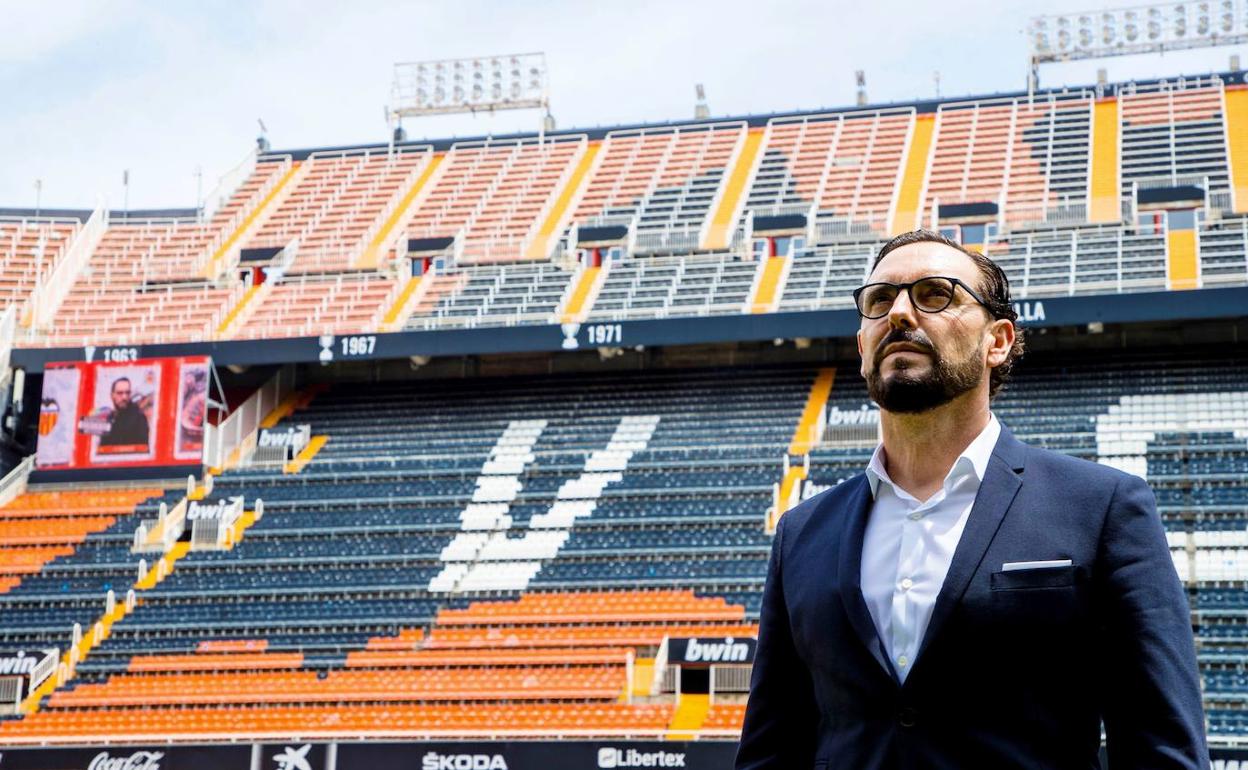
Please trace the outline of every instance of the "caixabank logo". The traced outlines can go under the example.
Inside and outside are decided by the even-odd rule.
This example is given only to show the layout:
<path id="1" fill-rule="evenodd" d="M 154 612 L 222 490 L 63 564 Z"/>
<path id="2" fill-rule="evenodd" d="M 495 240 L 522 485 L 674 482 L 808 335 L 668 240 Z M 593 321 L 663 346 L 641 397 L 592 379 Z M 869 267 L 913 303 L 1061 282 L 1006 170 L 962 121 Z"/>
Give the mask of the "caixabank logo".
<path id="1" fill-rule="evenodd" d="M 292 743 L 290 744 L 269 744 L 262 747 L 263 759 L 260 766 L 261 770 L 324 770 L 326 763 L 327 744 Z"/>
<path id="2" fill-rule="evenodd" d="M 601 747 L 598 751 L 598 767 L 603 769 L 626 768 L 675 768 L 687 766 L 686 753 L 682 752 L 654 751 L 643 751 L 633 748 Z"/>

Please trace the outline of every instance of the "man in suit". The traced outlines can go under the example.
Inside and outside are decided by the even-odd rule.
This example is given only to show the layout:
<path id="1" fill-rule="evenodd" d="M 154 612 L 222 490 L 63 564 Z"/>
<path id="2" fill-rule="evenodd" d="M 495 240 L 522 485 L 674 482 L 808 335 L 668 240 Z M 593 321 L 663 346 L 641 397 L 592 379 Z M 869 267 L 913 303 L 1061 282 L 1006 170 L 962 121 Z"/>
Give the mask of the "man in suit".
<path id="1" fill-rule="evenodd" d="M 738 770 L 872 769 L 976 770 L 1097 768 L 1103 722 L 1111 770 L 1209 767 L 1189 608 L 1173 566 L 1152 493 L 1142 479 L 1096 464 L 1021 444 L 992 414 L 989 405 L 1023 346 L 1005 275 L 992 261 L 932 232 L 915 230 L 883 246 L 866 285 L 854 294 L 862 318 L 858 338 L 862 374 L 881 413 L 882 441 L 866 471 L 786 512 L 777 528 L 761 610 L 759 643 L 737 764 Z"/>
<path id="2" fill-rule="evenodd" d="M 133 400 L 131 381 L 126 377 L 120 377 L 113 382 L 110 389 L 110 395 L 113 406 L 110 416 L 110 427 L 100 438 L 99 447 L 112 447 L 121 446 L 128 447 L 142 445 L 145 449 L 149 441 L 149 422 L 141 406 Z"/>

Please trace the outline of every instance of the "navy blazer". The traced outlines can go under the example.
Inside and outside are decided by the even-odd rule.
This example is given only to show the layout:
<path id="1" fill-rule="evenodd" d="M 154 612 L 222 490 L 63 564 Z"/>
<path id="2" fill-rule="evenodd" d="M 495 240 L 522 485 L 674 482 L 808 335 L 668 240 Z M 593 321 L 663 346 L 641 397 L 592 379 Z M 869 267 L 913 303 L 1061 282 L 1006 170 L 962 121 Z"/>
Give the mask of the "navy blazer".
<path id="1" fill-rule="evenodd" d="M 1141 479 L 1104 466 L 1024 445 L 1003 428 L 905 684 L 871 652 L 883 649 L 860 588 L 861 548 L 873 500 L 866 474 L 860 474 L 786 512 L 776 531 L 762 605 L 758 647 L 736 768 L 740 770 L 872 770 L 876 769 L 973 770 L 1097 768 L 1103 720 L 1111 769 L 1210 768 L 1188 601 L 1174 568 L 1151 490 Z M 1070 559 L 1070 567 L 1001 571 L 1005 562 Z"/>

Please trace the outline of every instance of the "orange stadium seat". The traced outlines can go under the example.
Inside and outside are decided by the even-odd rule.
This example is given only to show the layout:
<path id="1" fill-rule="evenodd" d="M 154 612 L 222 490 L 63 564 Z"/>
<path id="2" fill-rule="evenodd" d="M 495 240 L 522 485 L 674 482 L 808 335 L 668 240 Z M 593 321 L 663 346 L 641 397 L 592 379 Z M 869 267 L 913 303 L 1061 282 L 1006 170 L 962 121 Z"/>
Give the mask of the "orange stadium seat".
<path id="1" fill-rule="evenodd" d="M 93 491 L 25 492 L 0 509 L 0 594 L 6 593 L 21 584 L 21 575 L 37 574 L 48 563 L 61 556 L 67 556 L 92 533 L 99 532 L 113 525 L 120 514 L 130 513 L 137 503 L 162 493 L 157 488 L 120 491 Z"/>
<path id="2" fill-rule="evenodd" d="M 290 706 L 256 706 L 148 709 L 109 708 L 78 711 L 45 710 L 19 721 L 0 723 L 0 741 L 43 735 L 73 737 L 103 737 L 193 735 L 228 735 L 244 738 L 254 736 L 359 734 L 400 735 L 544 730 L 572 732 L 661 731 L 669 724 L 673 707 L 669 704 L 574 704 L 544 703 L 505 705 L 477 704 L 394 704 L 379 705 L 361 704 Z"/>
<path id="3" fill-rule="evenodd" d="M 515 261 L 525 258 L 525 249 L 538 223 L 539 215 L 559 191 L 557 187 L 587 148 L 587 138 L 582 135 L 531 139 L 457 143 L 447 153 L 437 181 L 408 225 L 408 234 L 414 238 L 453 237 L 463 233 L 462 260 L 464 264 L 497 261 Z"/>
<path id="4" fill-rule="evenodd" d="M 265 186 L 282 173 L 282 163 L 258 163 L 252 174 L 207 223 L 179 219 L 124 221 L 110 225 L 91 257 L 88 270 L 81 274 L 58 309 L 54 322 L 37 340 L 45 345 L 80 345 L 103 341 L 124 344 L 158 343 L 190 338 L 211 339 L 217 320 L 242 294 L 242 286 L 220 287 L 201 281 L 196 284 L 197 272 L 215 246 L 234 225 L 237 216 Z"/>

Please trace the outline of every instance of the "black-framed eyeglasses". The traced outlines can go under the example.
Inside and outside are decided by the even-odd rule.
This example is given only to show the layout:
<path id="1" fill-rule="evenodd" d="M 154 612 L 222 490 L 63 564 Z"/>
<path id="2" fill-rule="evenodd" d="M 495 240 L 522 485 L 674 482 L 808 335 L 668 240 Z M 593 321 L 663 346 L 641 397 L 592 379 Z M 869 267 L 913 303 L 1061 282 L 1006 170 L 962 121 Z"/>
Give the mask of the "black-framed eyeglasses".
<path id="1" fill-rule="evenodd" d="M 857 310 L 862 317 L 868 319 L 882 318 L 890 312 L 897 297 L 902 290 L 907 290 L 912 305 L 921 312 L 936 313 L 944 311 L 952 304 L 957 287 L 961 287 L 978 303 L 993 313 L 987 302 L 965 282 L 957 278 L 941 276 L 927 276 L 912 282 L 899 284 L 884 282 L 866 284 L 853 292 Z"/>

